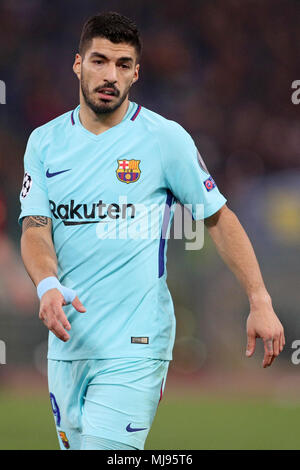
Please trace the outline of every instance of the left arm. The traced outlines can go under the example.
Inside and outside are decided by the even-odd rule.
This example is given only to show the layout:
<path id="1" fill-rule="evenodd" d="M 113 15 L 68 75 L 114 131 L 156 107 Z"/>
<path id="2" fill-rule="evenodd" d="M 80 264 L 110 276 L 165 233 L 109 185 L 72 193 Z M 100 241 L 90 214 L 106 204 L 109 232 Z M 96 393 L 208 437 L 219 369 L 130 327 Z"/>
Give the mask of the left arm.
<path id="1" fill-rule="evenodd" d="M 246 233 L 235 214 L 225 205 L 220 210 L 211 216 L 205 219 L 205 224 L 215 244 L 220 255 L 239 281 L 244 289 L 248 297 L 250 305 L 250 312 L 247 322 L 247 331 L 248 341 L 246 354 L 249 358 L 255 352 L 256 337 L 263 338 L 265 351 L 263 363 L 263 367 L 270 366 L 275 358 L 277 357 L 284 347 L 285 341 L 283 328 L 273 309 L 271 298 L 266 289 L 254 251 L 250 241 Z"/>

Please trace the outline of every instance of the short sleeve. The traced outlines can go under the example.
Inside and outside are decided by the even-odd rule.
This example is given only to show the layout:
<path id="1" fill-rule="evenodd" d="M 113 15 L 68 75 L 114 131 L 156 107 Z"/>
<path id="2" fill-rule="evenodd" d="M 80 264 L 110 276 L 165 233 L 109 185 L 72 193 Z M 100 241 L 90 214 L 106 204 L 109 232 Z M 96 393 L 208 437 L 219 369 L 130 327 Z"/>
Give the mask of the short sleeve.
<path id="1" fill-rule="evenodd" d="M 51 218 L 51 215 L 43 166 L 40 153 L 39 152 L 39 141 L 37 131 L 33 131 L 28 140 L 28 141 L 24 157 L 24 177 L 20 194 L 21 212 L 19 218 L 19 222 L 21 225 L 23 217 L 34 215 L 45 216 Z"/>
<path id="2" fill-rule="evenodd" d="M 168 188 L 179 202 L 184 205 L 189 205 L 192 209 L 192 215 L 195 220 L 206 218 L 214 214 L 226 203 L 226 199 L 220 192 L 215 182 L 209 173 L 190 135 L 177 123 L 170 121 L 166 129 L 160 130 L 160 147 L 163 167 L 165 175 L 166 184 Z"/>

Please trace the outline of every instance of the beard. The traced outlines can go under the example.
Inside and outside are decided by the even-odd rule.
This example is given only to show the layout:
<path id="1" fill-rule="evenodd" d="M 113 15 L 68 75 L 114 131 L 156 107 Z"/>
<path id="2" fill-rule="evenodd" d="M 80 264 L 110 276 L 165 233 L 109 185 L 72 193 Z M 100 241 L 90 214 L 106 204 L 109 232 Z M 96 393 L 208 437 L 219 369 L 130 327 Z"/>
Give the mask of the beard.
<path id="1" fill-rule="evenodd" d="M 114 112 L 115 110 L 119 108 L 127 97 L 128 96 L 131 85 L 127 87 L 122 95 L 121 95 L 119 90 L 115 86 L 114 84 L 109 82 L 105 83 L 102 87 L 98 87 L 91 91 L 89 89 L 88 84 L 82 73 L 81 75 L 81 89 L 84 100 L 87 105 L 96 115 L 107 114 Z M 110 88 L 114 90 L 114 95 L 119 99 L 114 104 L 109 100 L 100 99 L 94 95 L 98 92 L 103 88 Z"/>

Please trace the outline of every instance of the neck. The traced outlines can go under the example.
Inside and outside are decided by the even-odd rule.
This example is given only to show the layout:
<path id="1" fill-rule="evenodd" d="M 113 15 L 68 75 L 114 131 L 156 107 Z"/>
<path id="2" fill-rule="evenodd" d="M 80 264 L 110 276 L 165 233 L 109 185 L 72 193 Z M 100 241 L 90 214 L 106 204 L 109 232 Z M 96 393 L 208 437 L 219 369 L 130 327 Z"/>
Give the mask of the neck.
<path id="1" fill-rule="evenodd" d="M 82 96 L 80 96 L 80 103 L 79 118 L 82 125 L 89 131 L 97 135 L 98 135 L 121 122 L 126 114 L 129 104 L 128 95 L 119 108 L 111 113 L 103 114 L 96 114 L 86 103 Z"/>

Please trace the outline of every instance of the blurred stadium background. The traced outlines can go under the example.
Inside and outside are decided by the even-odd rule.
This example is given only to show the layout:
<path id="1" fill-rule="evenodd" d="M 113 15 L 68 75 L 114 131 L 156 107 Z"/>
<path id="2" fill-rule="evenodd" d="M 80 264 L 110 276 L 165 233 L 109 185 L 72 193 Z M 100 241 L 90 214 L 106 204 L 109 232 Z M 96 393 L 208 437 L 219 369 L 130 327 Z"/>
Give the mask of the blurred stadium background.
<path id="1" fill-rule="evenodd" d="M 36 127 L 78 105 L 78 83 L 71 69 L 83 22 L 87 17 L 100 11 L 117 11 L 134 19 L 140 28 L 144 44 L 141 77 L 132 94 L 131 99 L 181 124 L 192 134 L 207 165 L 221 190 L 247 230 L 258 256 L 266 284 L 286 333 L 286 348 L 270 369 L 262 370 L 263 347 L 260 343 L 254 358 L 246 359 L 244 354 L 246 345 L 245 323 L 248 313 L 247 299 L 233 276 L 219 258 L 208 236 L 201 251 L 185 251 L 184 241 L 170 240 L 168 254 L 168 283 L 174 300 L 177 320 L 177 339 L 165 393 L 146 446 L 153 449 L 300 449 L 299 421 L 300 417 L 300 367 L 292 363 L 292 342 L 300 338 L 300 146 L 299 107 L 291 103 L 291 83 L 300 77 L 300 12 L 298 0 L 210 0 L 120 1 L 0 0 L 0 77 L 7 85 L 7 105 L 0 105 L 0 339 L 6 343 L 6 364 L 0 366 L 0 449 L 56 449 L 57 445 L 46 382 L 46 349 L 47 331 L 38 319 L 38 305 L 33 287 L 22 266 L 19 250 L 20 228 L 17 223 L 19 208 L 18 198 L 23 175 L 22 158 L 29 133 Z"/>

